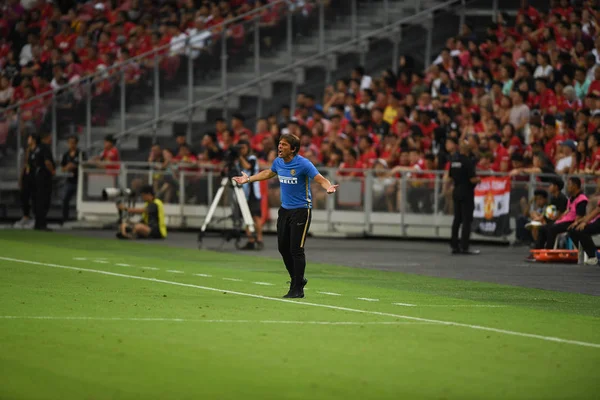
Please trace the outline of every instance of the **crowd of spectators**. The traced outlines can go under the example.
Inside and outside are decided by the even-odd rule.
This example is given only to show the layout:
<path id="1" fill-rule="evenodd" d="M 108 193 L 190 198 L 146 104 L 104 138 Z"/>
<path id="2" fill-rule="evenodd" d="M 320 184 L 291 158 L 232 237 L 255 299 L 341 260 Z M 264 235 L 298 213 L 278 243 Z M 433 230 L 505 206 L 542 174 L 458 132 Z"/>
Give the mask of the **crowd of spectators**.
<path id="1" fill-rule="evenodd" d="M 246 40 L 254 27 L 252 10 L 258 8 L 262 55 L 268 54 L 283 37 L 287 12 L 293 13 L 294 33 L 302 35 L 314 13 L 314 0 L 298 0 L 261 8 L 274 0 L 16 0 L 5 0 L 0 6 L 0 150 L 14 146 L 17 130 L 24 134 L 26 129 L 49 132 L 51 128 L 50 105 L 52 98 L 56 98 L 58 130 L 62 133 L 74 133 L 86 123 L 87 76 L 95 74 L 90 90 L 92 97 L 92 125 L 104 125 L 114 108 L 119 107 L 121 69 L 125 76 L 128 105 L 152 91 L 155 56 L 137 58 L 119 69 L 112 67 L 158 48 L 165 48 L 158 55 L 162 91 L 167 86 L 171 86 L 185 70 L 187 57 L 194 60 L 196 77 L 202 78 L 219 68 L 223 34 L 226 38 L 228 54 L 232 57 L 244 57 L 248 50 Z M 73 88 L 58 90 L 67 83 L 83 83 Z M 18 117 L 15 109 L 7 111 L 6 107 L 21 103 Z M 186 38 L 190 38 L 190 49 L 185 46 Z M 237 16 L 251 14 L 234 21 Z"/>
<path id="2" fill-rule="evenodd" d="M 552 0 L 546 10 L 531 8 L 525 0 L 514 18 L 501 12 L 483 34 L 478 34 L 467 25 L 462 26 L 460 34 L 447 40 L 446 46 L 428 68 L 420 69 L 409 55 L 400 57 L 397 74 L 388 69 L 376 77 L 358 65 L 348 77 L 326 88 L 322 99 L 308 93 L 298 93 L 295 110 L 283 105 L 279 114 L 259 119 L 253 130 L 245 126 L 243 116 L 238 115 L 230 121 L 217 120 L 214 132 L 205 134 L 198 146 L 189 146 L 182 137 L 175 151 L 152 150 L 166 159 L 185 163 L 186 170 L 201 169 L 204 163 L 218 164 L 229 147 L 241 139 L 248 139 L 265 167 L 273 160 L 278 136 L 286 131 L 301 137 L 301 154 L 318 165 L 337 168 L 339 178 L 359 180 L 367 169 L 375 168 L 382 207 L 392 210 L 398 206 L 393 177 L 406 173 L 423 181 L 415 184 L 409 208 L 428 212 L 431 208 L 431 199 L 422 199 L 434 176 L 426 171 L 446 169 L 453 142 L 468 141 L 479 170 L 506 173 L 520 177 L 533 172 L 600 175 L 600 67 L 599 14 L 597 0 Z M 106 63 L 127 58 L 172 40 L 190 29 L 202 29 L 248 9 L 250 1 L 201 3 L 197 11 L 191 2 L 178 2 L 179 9 L 167 3 L 156 6 L 154 2 L 133 0 L 125 2 L 88 2 L 65 14 L 59 13 L 53 3 L 41 2 L 28 12 L 29 22 L 25 25 L 19 20 L 3 43 L 2 69 L 8 77 L 0 82 L 0 98 L 21 99 L 57 85 L 56 79 L 73 79 L 73 74 L 93 72 Z M 170 52 L 161 62 L 167 78 L 175 78 L 178 62 Z M 143 77 L 144 62 L 130 75 L 132 82 Z M 238 34 L 232 25 L 227 31 L 233 41 Z M 90 42 L 96 44 L 97 52 L 86 47 Z M 276 13 L 265 17 L 266 21 L 277 18 Z M 6 96 L 5 90 L 14 90 L 13 96 Z M 15 43 L 22 45 L 17 57 Z M 15 9 L 18 2 L 13 1 L 8 4 Z M 311 2 L 297 2 L 309 8 Z M 29 62 L 22 66 L 23 55 Z"/>

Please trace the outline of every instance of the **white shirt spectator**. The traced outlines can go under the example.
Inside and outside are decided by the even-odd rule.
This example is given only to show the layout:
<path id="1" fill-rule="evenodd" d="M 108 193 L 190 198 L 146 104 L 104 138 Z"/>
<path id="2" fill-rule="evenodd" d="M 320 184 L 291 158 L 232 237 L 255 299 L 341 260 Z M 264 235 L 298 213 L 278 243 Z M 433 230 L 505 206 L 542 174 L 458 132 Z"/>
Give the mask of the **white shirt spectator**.
<path id="1" fill-rule="evenodd" d="M 26 66 L 29 62 L 33 61 L 32 49 L 32 45 L 28 43 L 21 50 L 19 58 L 20 60 L 19 62 L 21 66 Z"/>
<path id="2" fill-rule="evenodd" d="M 534 73 L 534 78 L 546 77 L 550 76 L 553 70 L 552 66 L 551 65 L 547 65 L 546 67 L 541 66 L 543 65 L 538 65 Z"/>
<path id="3" fill-rule="evenodd" d="M 371 77 L 367 75 L 363 75 L 361 82 L 360 89 L 362 90 L 367 89 L 371 89 L 372 79 Z"/>
<path id="4" fill-rule="evenodd" d="M 191 50 L 186 50 L 186 55 L 190 56 L 192 59 L 196 59 L 200 55 L 200 51 L 208 46 L 208 42 L 212 36 L 209 30 L 204 30 L 201 31 L 195 28 L 191 28 L 187 32 L 190 38 L 190 42 Z"/>
<path id="5" fill-rule="evenodd" d="M 170 41 L 170 53 L 172 56 L 176 55 L 180 55 L 184 53 L 186 44 L 186 41 L 187 35 L 183 32 L 176 36 L 173 36 Z"/>
<path id="6" fill-rule="evenodd" d="M 559 173 L 563 173 L 566 168 L 570 168 L 572 164 L 573 159 L 572 155 L 569 155 L 558 160 L 557 164 L 556 165 L 556 172 Z"/>
<path id="7" fill-rule="evenodd" d="M 595 71 L 598 66 L 598 64 L 596 64 L 588 70 L 586 75 L 586 79 L 592 82 L 595 80 Z"/>

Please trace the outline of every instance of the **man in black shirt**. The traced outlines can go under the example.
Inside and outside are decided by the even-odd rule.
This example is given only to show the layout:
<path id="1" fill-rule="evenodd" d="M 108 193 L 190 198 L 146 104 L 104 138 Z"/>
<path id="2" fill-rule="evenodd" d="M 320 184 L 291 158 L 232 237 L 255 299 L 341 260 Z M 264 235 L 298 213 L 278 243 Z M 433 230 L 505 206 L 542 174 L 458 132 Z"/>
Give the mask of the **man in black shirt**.
<path id="1" fill-rule="evenodd" d="M 591 237 L 600 233 L 600 202 L 598 202 L 595 208 L 583 218 L 579 221 L 572 224 L 569 228 L 569 235 L 576 244 L 580 243 L 588 257 L 588 260 L 584 263 L 587 265 L 598 265 L 597 248 L 592 238 Z"/>
<path id="2" fill-rule="evenodd" d="M 63 223 L 67 221 L 69 216 L 69 209 L 70 201 L 77 192 L 78 174 L 78 170 L 80 161 L 83 160 L 84 155 L 78 148 L 78 139 L 75 135 L 68 138 L 68 150 L 63 155 L 61 163 L 61 167 L 62 171 L 69 174 L 69 177 L 66 179 L 65 188 L 62 201 L 62 213 Z"/>
<path id="3" fill-rule="evenodd" d="M 46 218 L 50 207 L 52 187 L 52 179 L 55 173 L 55 165 L 50 145 L 52 138 L 50 134 L 45 134 L 42 138 L 40 144 L 35 150 L 35 224 L 34 229 L 39 230 L 48 230 Z"/>
<path id="4" fill-rule="evenodd" d="M 263 240 L 262 225 L 261 195 L 259 182 L 255 182 L 249 185 L 244 185 L 242 188 L 245 194 L 251 215 L 253 219 L 256 234 L 255 238 L 247 229 L 248 243 L 242 248 L 246 250 L 262 250 L 264 246 Z M 251 153 L 250 143 L 246 140 L 239 140 L 238 145 L 240 150 L 238 163 L 241 170 L 249 176 L 258 174 L 260 170 L 257 157 Z"/>
<path id="5" fill-rule="evenodd" d="M 36 172 L 35 159 L 36 155 L 35 151 L 39 145 L 39 137 L 36 135 L 30 134 L 27 139 L 26 160 L 19 180 L 20 190 L 20 197 L 23 216 L 21 220 L 15 223 L 15 228 L 31 227 L 31 215 L 30 212 L 32 207 L 35 212 L 35 170 Z"/>
<path id="6" fill-rule="evenodd" d="M 565 183 L 558 177 L 552 177 L 550 181 L 549 192 L 551 196 L 550 205 L 554 205 L 557 210 L 557 214 L 554 220 L 550 219 L 545 215 L 544 222 L 546 223 L 540 227 L 537 238 L 535 242 L 534 249 L 542 249 L 546 247 L 546 243 L 549 235 L 550 230 L 554 224 L 555 221 L 562 217 L 567 208 L 568 200 L 566 196 L 562 192 Z M 532 254 L 527 260 L 531 261 L 535 260 Z M 552 246 L 555 244 L 552 241 Z"/>
<path id="7" fill-rule="evenodd" d="M 452 226 L 452 233 L 451 242 L 452 254 L 479 254 L 478 250 L 469 250 L 469 242 L 474 209 L 474 191 L 476 184 L 481 180 L 476 175 L 475 166 L 471 160 L 469 147 L 467 143 L 461 143 L 458 152 L 456 152 L 457 141 L 451 138 L 447 140 L 447 146 L 448 152 L 452 154 L 450 161 L 450 168 L 446 179 L 451 178 L 454 184 L 453 194 L 454 210 L 454 218 Z M 462 224 L 462 233 L 459 245 L 459 230 Z"/>

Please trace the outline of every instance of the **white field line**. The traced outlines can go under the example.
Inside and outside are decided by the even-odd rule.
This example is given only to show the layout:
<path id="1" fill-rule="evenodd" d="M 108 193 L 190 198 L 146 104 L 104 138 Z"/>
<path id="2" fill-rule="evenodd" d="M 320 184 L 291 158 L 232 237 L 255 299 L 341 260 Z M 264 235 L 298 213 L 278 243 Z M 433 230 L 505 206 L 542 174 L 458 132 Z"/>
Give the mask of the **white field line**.
<path id="1" fill-rule="evenodd" d="M 161 269 L 153 267 L 152 267 L 139 267 L 143 269 L 144 269 L 157 271 Z"/>
<path id="2" fill-rule="evenodd" d="M 122 263 L 117 263 L 114 265 L 119 266 L 125 267 L 129 267 L 131 266 L 130 264 Z"/>
<path id="3" fill-rule="evenodd" d="M 211 319 L 164 318 L 158 318 L 154 317 L 146 318 L 97 317 L 71 317 L 67 316 L 63 317 L 57 316 L 0 316 L 0 320 L 19 319 L 50 320 L 73 320 L 96 321 L 124 321 L 147 322 L 190 322 L 213 323 L 223 323 L 262 324 L 283 324 L 306 325 L 411 325 L 434 324 L 434 323 L 406 321 L 374 321 L 368 322 L 346 321 L 313 321 L 257 320 L 233 320 Z"/>
<path id="4" fill-rule="evenodd" d="M 379 300 L 380 299 L 366 298 L 359 297 L 359 298 L 356 299 L 359 300 L 373 302 L 378 302 Z"/>
<path id="5" fill-rule="evenodd" d="M 183 274 L 184 274 L 184 271 L 176 270 L 167 270 L 166 272 L 172 273 Z"/>
<path id="6" fill-rule="evenodd" d="M 335 296 L 342 296 L 341 294 L 330 292 L 317 292 L 317 293 L 326 295 Z"/>
<path id="7" fill-rule="evenodd" d="M 265 282 L 251 282 L 257 285 L 268 286 L 274 286 L 274 284 Z"/>
<path id="8" fill-rule="evenodd" d="M 227 281 L 242 282 L 243 280 L 235 278 L 222 278 L 222 279 Z"/>
<path id="9" fill-rule="evenodd" d="M 92 262 L 103 264 L 108 264 L 108 261 L 104 260 L 92 260 Z"/>
<path id="10" fill-rule="evenodd" d="M 84 257 L 83 257 L 75 257 L 72 259 L 79 261 L 84 261 L 88 259 Z"/>
<path id="11" fill-rule="evenodd" d="M 501 308 L 508 307 L 505 305 L 496 305 L 476 304 L 469 304 L 449 305 L 445 305 L 442 304 L 438 305 L 418 305 L 418 307 L 449 307 L 447 308 L 454 307 L 470 307 L 489 308 Z"/>
<path id="12" fill-rule="evenodd" d="M 194 274 L 192 275 L 203 277 L 212 277 L 212 275 L 208 274 L 196 273 L 198 274 Z"/>
<path id="13" fill-rule="evenodd" d="M 0 256 L 0 260 L 69 270 L 82 271 L 104 275 L 166 284 L 176 286 L 192 288 L 208 291 L 226 293 L 253 298 L 297 305 L 323 308 L 364 314 L 384 316 L 403 319 L 413 321 L 433 323 L 485 331 L 514 336 L 531 338 L 545 341 L 576 345 L 585 347 L 600 348 L 600 344 L 541 335 L 508 330 L 471 324 L 449 321 L 430 319 L 398 314 L 368 310 L 364 310 L 338 306 L 271 297 L 235 291 L 166 280 L 118 273 L 106 271 L 75 267 L 4 257 Z"/>
<path id="14" fill-rule="evenodd" d="M 392 303 L 395 305 L 410 307 L 416 307 L 416 305 L 415 304 L 403 303 Z"/>

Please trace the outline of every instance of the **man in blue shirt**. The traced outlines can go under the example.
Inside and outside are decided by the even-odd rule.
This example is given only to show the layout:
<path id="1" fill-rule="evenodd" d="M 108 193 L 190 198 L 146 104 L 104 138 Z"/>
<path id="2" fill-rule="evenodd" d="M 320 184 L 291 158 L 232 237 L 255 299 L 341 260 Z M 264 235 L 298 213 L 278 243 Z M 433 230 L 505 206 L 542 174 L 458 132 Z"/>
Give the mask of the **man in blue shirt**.
<path id="1" fill-rule="evenodd" d="M 299 137 L 289 134 L 281 136 L 278 146 L 278 158 L 274 160 L 271 168 L 252 176 L 242 172 L 242 176 L 233 178 L 239 184 L 245 184 L 269 179 L 278 176 L 280 183 L 280 189 L 281 207 L 278 214 L 277 228 L 278 236 L 278 248 L 291 279 L 290 291 L 283 298 L 304 298 L 303 289 L 307 282 L 304 276 L 306 264 L 304 249 L 305 240 L 311 221 L 312 198 L 310 184 L 313 179 L 325 189 L 328 194 L 335 193 L 338 185 L 332 185 L 329 180 L 322 176 L 311 162 L 298 154 L 300 147 Z"/>

